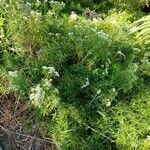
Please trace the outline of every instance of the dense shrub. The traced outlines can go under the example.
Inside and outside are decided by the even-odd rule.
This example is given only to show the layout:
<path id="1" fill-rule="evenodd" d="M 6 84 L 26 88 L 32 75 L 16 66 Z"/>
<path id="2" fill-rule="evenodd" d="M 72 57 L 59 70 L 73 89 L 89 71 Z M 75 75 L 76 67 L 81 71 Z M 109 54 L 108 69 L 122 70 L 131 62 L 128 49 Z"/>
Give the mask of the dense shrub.
<path id="1" fill-rule="evenodd" d="M 101 148 L 102 150 L 111 149 L 118 147 L 125 148 L 131 146 L 120 139 L 123 135 L 127 139 L 124 135 L 123 126 L 119 116 L 119 111 L 125 108 L 117 105 L 132 97 L 134 89 L 138 87 L 141 79 L 138 73 L 142 67 L 138 62 L 141 58 L 137 52 L 139 46 L 134 42 L 129 30 L 131 25 L 131 19 L 133 16 L 126 11 L 117 13 L 115 10 L 109 11 L 108 15 L 103 18 L 98 17 L 90 19 L 84 16 L 79 16 L 74 13 L 70 15 L 61 12 L 65 7 L 65 3 L 52 1 L 11 1 L 8 3 L 2 0 L 1 7 L 2 24 L 0 27 L 4 33 L 1 42 L 1 59 L 4 63 L 0 66 L 4 68 L 4 72 L 9 82 L 8 91 L 17 93 L 23 101 L 24 99 L 31 104 L 40 123 L 44 124 L 43 132 L 52 137 L 54 142 L 62 149 L 97 149 Z M 88 6 L 87 1 L 81 1 Z M 117 134 L 119 128 L 120 133 Z M 126 124 L 128 128 L 128 121 Z M 132 105 L 130 111 L 132 111 Z M 69 1 L 65 2 L 70 3 Z"/>

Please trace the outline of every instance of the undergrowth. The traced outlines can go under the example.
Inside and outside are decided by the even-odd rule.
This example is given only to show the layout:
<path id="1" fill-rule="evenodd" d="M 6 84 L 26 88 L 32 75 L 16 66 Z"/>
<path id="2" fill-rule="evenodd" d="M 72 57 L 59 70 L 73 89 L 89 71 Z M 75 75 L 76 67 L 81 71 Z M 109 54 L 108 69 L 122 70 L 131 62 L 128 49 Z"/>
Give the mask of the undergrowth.
<path id="1" fill-rule="evenodd" d="M 132 6 L 125 7 L 121 2 L 107 1 L 117 7 L 107 11 L 107 15 L 84 9 L 80 13 L 85 11 L 84 15 L 78 15 L 74 12 L 71 13 L 65 10 L 67 2 L 49 1 L 8 1 L 1 0 L 0 7 L 0 69 L 1 69 L 0 76 L 0 94 L 3 95 L 10 93 L 14 93 L 19 96 L 19 101 L 30 105 L 36 121 L 43 129 L 43 135 L 52 137 L 53 141 L 58 147 L 58 149 L 66 150 L 72 149 L 77 150 L 98 149 L 103 150 L 116 149 L 127 150 L 134 149 L 145 150 L 150 148 L 149 142 L 150 138 L 149 123 L 149 86 L 149 56 L 148 47 L 138 42 L 135 35 L 131 34 L 132 22 L 137 19 L 140 15 L 136 15 L 130 11 Z M 119 11 L 115 9 L 120 8 L 126 8 L 126 11 Z M 74 10 L 70 4 L 67 10 Z M 81 3 L 79 7 L 84 8 Z M 140 3 L 137 1 L 137 8 Z M 93 2 L 93 6 L 99 6 L 95 4 Z M 88 11 L 89 15 L 85 12 Z"/>

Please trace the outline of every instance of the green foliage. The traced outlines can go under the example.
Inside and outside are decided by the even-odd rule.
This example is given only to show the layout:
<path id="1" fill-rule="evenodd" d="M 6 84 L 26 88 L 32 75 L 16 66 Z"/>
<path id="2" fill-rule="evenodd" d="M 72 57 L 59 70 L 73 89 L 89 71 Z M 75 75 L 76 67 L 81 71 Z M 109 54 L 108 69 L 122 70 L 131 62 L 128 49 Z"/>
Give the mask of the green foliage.
<path id="1" fill-rule="evenodd" d="M 119 12 L 115 9 L 108 11 L 108 16 L 104 14 L 104 18 L 98 16 L 95 18 L 90 19 L 84 16 L 79 16 L 75 13 L 68 14 L 62 13 L 67 8 L 68 13 L 72 8 L 74 3 L 77 10 L 83 12 L 86 7 L 92 4 L 91 8 L 100 8 L 105 4 L 110 3 L 121 9 L 126 8 L 126 4 L 121 1 L 102 1 L 101 5 L 93 1 L 81 1 L 79 6 L 79 1 L 65 1 L 66 7 L 64 3 L 56 1 L 17 1 L 13 0 L 8 2 L 3 0 L 0 5 L 1 11 L 0 28 L 4 33 L 1 42 L 1 59 L 3 63 L 1 65 L 4 69 L 4 73 L 8 81 L 7 90 L 18 94 L 21 98 L 31 104 L 39 123 L 44 124 L 43 132 L 51 137 L 56 144 L 63 150 L 72 149 L 81 149 L 85 150 L 97 149 L 106 150 L 119 148 L 126 149 L 131 147 L 133 141 L 128 141 L 128 137 L 123 129 L 129 129 L 128 132 L 134 128 L 135 132 L 130 132 L 134 137 L 133 145 L 137 142 L 136 136 L 143 134 L 148 133 L 147 128 L 148 108 L 140 105 L 143 102 L 136 103 L 132 102 L 130 108 L 123 102 L 132 98 L 134 94 L 133 92 L 142 82 L 141 72 L 145 75 L 149 75 L 149 62 L 147 61 L 149 57 L 149 53 L 138 53 L 139 50 L 134 38 L 129 34 L 132 20 L 134 15 L 127 12 L 134 6 L 128 6 L 127 11 Z M 142 130 L 137 130 L 135 120 L 139 124 L 139 128 L 143 125 L 138 122 L 137 117 L 146 110 L 145 119 L 146 129 Z M 119 118 L 121 112 L 126 123 L 124 126 Z M 125 114 L 126 108 L 129 113 L 136 115 L 136 117 L 129 116 Z M 139 113 L 135 114 L 133 107 L 139 108 Z M 130 126 L 130 122 L 126 121 L 129 118 L 134 127 Z M 67 4 L 73 3 L 68 8 Z M 147 148 L 143 143 L 137 147 L 143 145 Z"/>
<path id="2" fill-rule="evenodd" d="M 137 33 L 136 38 L 139 40 L 137 41 L 145 44 L 150 44 L 150 39 L 149 41 L 150 37 L 150 17 L 149 15 L 140 19 L 134 23 L 134 26 L 131 30 L 131 34 L 133 33 Z"/>
<path id="3" fill-rule="evenodd" d="M 123 104 L 121 103 L 117 110 L 116 116 L 118 121 L 119 121 L 119 128 L 118 132 L 116 136 L 117 137 L 116 141 L 118 149 L 130 150 L 131 149 L 144 150 L 148 150 L 150 147 L 149 139 L 150 129 L 149 119 L 150 115 L 149 113 L 150 109 L 150 96 L 149 98 L 150 92 L 148 88 L 147 90 L 145 90 L 138 95 L 139 96 L 132 101 L 129 107 L 129 104 Z"/>

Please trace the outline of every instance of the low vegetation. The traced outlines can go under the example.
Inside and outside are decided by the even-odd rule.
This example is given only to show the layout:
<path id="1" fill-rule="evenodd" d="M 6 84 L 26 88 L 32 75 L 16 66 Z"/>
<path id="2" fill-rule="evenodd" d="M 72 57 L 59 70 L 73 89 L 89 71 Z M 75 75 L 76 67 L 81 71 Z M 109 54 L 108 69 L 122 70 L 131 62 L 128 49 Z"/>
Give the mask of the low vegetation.
<path id="1" fill-rule="evenodd" d="M 100 2 L 94 1 L 52 1 L 45 0 L 29 1 L 12 0 L 10 1 L 0 0 L 0 71 L 0 104 L 7 112 L 4 119 L 0 119 L 0 130 L 5 135 L 7 130 L 14 134 L 15 144 L 19 139 L 15 136 L 19 134 L 24 137 L 30 134 L 30 138 L 24 146 L 20 141 L 15 148 L 34 149 L 89 150 L 107 150 L 111 149 L 126 150 L 148 150 L 150 147 L 150 91 L 149 86 L 150 64 L 149 60 L 150 56 L 149 26 L 150 27 L 149 15 L 142 11 L 144 6 L 149 7 L 148 1 L 135 1 L 129 0 L 126 4 L 121 0 L 116 1 L 110 0 Z M 16 120 L 23 129 L 23 133 L 16 130 L 16 126 L 12 123 L 13 128 L 6 126 L 4 121 L 12 110 L 8 111 L 10 107 L 14 108 L 17 102 L 18 106 L 13 111 L 22 117 L 20 118 L 15 115 L 8 118 L 12 120 Z M 25 107 L 25 113 L 20 114 L 21 109 Z M 37 146 L 44 142 L 43 147 Z M 9 105 L 4 100 L 7 97 Z M 108 6 L 112 6 L 111 10 Z M 5 108 L 5 104 L 9 106 Z"/>

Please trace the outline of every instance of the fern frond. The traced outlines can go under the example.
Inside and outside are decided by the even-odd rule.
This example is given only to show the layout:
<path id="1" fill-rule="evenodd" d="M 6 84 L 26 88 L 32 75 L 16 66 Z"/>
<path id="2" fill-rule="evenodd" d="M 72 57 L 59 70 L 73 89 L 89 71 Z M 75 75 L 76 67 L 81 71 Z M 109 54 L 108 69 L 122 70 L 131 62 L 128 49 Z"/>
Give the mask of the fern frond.
<path id="1" fill-rule="evenodd" d="M 147 16 L 142 18 L 137 21 L 133 24 L 135 26 L 130 30 L 130 34 L 134 34 L 134 33 L 136 34 L 136 38 L 141 42 L 144 42 L 146 44 L 150 44 L 150 15 Z"/>

